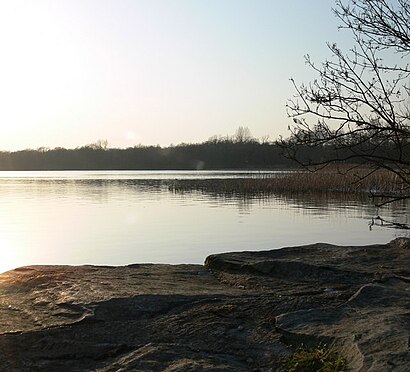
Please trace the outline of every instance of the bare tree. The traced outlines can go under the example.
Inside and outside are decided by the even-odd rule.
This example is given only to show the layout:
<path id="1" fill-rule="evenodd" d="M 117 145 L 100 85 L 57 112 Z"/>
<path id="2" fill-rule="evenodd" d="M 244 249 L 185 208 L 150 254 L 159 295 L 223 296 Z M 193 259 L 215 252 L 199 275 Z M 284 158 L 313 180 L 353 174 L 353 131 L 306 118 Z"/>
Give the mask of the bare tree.
<path id="1" fill-rule="evenodd" d="M 104 150 L 104 151 L 108 149 L 108 141 L 105 139 L 100 139 L 96 141 L 85 146 L 83 147 L 95 150 Z"/>
<path id="2" fill-rule="evenodd" d="M 373 195 L 386 198 L 379 205 L 393 200 L 410 198 L 410 68 L 409 64 L 410 42 L 410 0 L 337 0 L 334 12 L 341 23 L 340 29 L 347 29 L 353 37 L 354 47 L 344 53 L 336 44 L 327 44 L 331 57 L 319 65 L 315 64 L 309 56 L 305 56 L 307 65 L 317 73 L 317 79 L 307 84 L 298 85 L 291 79 L 297 94 L 287 103 L 288 116 L 293 119 L 293 124 L 288 127 L 292 136 L 280 142 L 287 156 L 306 166 L 318 167 L 340 162 L 359 165 L 368 171 L 360 177 L 367 177 L 374 172 L 382 169 L 395 174 L 398 181 L 394 192 Z M 317 155 L 309 157 L 313 152 Z"/>
<path id="3" fill-rule="evenodd" d="M 237 143 L 241 143 L 252 142 L 254 139 L 249 128 L 247 127 L 239 126 L 235 133 L 233 137 L 233 141 Z"/>

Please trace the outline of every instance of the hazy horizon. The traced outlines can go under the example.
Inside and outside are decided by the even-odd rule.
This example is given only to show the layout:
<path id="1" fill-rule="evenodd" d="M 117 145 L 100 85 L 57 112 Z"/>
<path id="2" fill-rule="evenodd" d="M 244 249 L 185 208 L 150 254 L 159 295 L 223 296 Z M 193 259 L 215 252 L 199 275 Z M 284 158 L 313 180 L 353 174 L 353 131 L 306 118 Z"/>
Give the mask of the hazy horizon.
<path id="1" fill-rule="evenodd" d="M 239 126 L 248 127 L 256 138 L 286 136 L 289 120 L 286 115 L 285 102 L 294 93 L 289 78 L 294 77 L 297 82 L 310 81 L 312 72 L 305 66 L 303 56 L 308 53 L 319 63 L 329 56 L 326 41 L 345 41 L 337 29 L 338 21 L 331 12 L 334 1 L 315 0 L 308 3 L 292 0 L 285 3 L 277 0 L 233 0 L 219 1 L 179 0 L 167 1 L 155 0 L 125 1 L 99 0 L 40 0 L 35 2 L 15 0 L 0 2 L 0 39 L 3 48 L 0 69 L 1 129 L 0 150 L 9 151 L 47 147 L 75 148 L 103 139 L 113 148 L 125 148 L 140 144 L 166 147 L 172 144 L 204 142 L 214 135 L 232 135 Z"/>
<path id="2" fill-rule="evenodd" d="M 196 145 L 205 143 L 211 141 L 215 138 L 222 141 L 226 140 L 229 141 L 235 142 L 235 133 L 225 135 L 217 134 L 212 135 L 204 141 L 192 142 L 182 141 L 178 143 L 171 143 L 166 145 L 162 145 L 157 143 L 140 143 L 130 144 L 126 146 L 115 146 L 105 139 L 97 139 L 88 143 L 74 145 L 70 147 L 56 146 L 47 146 L 29 147 L 18 149 L 13 150 L 0 148 L 0 152 L 14 152 L 30 150 L 41 151 L 55 150 L 56 149 L 63 148 L 69 150 L 74 150 L 79 149 L 85 147 L 91 147 L 95 146 L 97 148 L 99 147 L 109 149 L 124 149 L 136 147 L 159 147 L 163 148 L 180 146 L 189 145 Z M 263 136 L 259 138 L 254 136 L 251 132 L 252 140 L 256 141 L 262 144 L 267 142 L 272 143 L 279 139 L 277 138 L 267 138 Z M 245 127 L 246 130 L 250 128 Z"/>

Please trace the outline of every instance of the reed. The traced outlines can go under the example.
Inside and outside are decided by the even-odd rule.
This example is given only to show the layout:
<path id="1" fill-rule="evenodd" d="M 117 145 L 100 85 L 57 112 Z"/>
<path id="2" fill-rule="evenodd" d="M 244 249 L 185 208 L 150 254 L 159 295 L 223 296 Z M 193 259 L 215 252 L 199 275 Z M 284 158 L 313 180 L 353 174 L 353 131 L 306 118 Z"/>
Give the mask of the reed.
<path id="1" fill-rule="evenodd" d="M 335 170 L 326 171 L 322 170 L 317 172 L 291 172 L 268 175 L 257 176 L 250 178 L 220 179 L 188 180 L 175 180 L 169 185 L 169 189 L 174 192 L 183 192 L 198 191 L 222 194 L 286 194 L 290 195 L 306 193 L 383 193 L 396 194 L 401 192 L 401 186 L 398 178 L 392 173 L 380 171 L 371 174 L 365 177 L 367 171 L 342 173 Z"/>

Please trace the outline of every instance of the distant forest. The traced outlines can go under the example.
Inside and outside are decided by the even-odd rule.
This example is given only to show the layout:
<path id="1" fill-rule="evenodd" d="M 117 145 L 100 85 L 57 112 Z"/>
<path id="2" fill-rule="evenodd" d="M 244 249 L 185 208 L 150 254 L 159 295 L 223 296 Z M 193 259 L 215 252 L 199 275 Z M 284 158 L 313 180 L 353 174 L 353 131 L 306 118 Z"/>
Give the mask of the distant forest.
<path id="1" fill-rule="evenodd" d="M 107 147 L 105 141 L 99 141 L 95 143 L 74 149 L 56 148 L 52 149 L 42 148 L 35 150 L 31 149 L 13 152 L 0 152 L 0 170 L 172 170 L 187 170 L 244 169 L 270 169 L 287 167 L 294 163 L 281 155 L 281 149 L 273 143 L 262 143 L 256 140 L 236 141 L 229 139 L 220 139 L 214 138 L 203 143 L 197 144 L 183 144 L 169 147 L 151 146 L 139 146 L 123 149 Z"/>
<path id="2" fill-rule="evenodd" d="M 57 148 L 51 149 L 42 147 L 35 150 L 29 149 L 14 152 L 0 151 L 0 170 L 171 170 L 264 169 L 280 169 L 298 167 L 300 163 L 321 163 L 330 158 L 345 159 L 351 162 L 363 162 L 355 157 L 361 151 L 366 152 L 365 144 L 360 148 L 355 148 L 354 157 L 349 147 L 341 150 L 337 143 L 317 144 L 313 146 L 303 145 L 293 145 L 293 136 L 285 141 L 269 141 L 267 136 L 261 139 L 254 138 L 247 127 L 239 127 L 233 136 L 213 136 L 205 142 L 197 144 L 183 144 L 167 147 L 139 145 L 123 149 L 119 148 L 109 148 L 107 140 L 100 140 L 84 146 L 73 149 Z M 389 146 L 380 146 L 374 154 L 394 159 L 396 148 Z M 292 152 L 298 155 L 296 161 L 291 159 L 296 159 Z"/>

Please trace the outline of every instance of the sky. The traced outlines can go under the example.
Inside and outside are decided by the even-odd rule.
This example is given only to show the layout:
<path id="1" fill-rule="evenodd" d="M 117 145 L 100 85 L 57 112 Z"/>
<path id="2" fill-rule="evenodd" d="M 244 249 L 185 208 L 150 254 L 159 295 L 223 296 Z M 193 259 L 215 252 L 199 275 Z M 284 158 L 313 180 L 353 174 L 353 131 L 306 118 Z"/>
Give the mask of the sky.
<path id="1" fill-rule="evenodd" d="M 44 147 L 60 147 L 73 148 L 101 140 L 107 140 L 110 147 L 130 147 L 138 144 L 167 146 L 171 144 L 202 142 L 214 135 L 232 135 L 239 126 L 247 126 L 256 138 L 268 135 L 272 139 L 287 135 L 286 101 L 294 94 L 290 77 L 301 83 L 310 81 L 314 76 L 304 62 L 304 55 L 308 54 L 318 63 L 330 55 L 325 42 L 343 41 L 345 36 L 337 28 L 339 22 L 330 10 L 335 1 L 327 0 L 32 0 L 0 0 L 0 150 L 13 150 Z"/>

